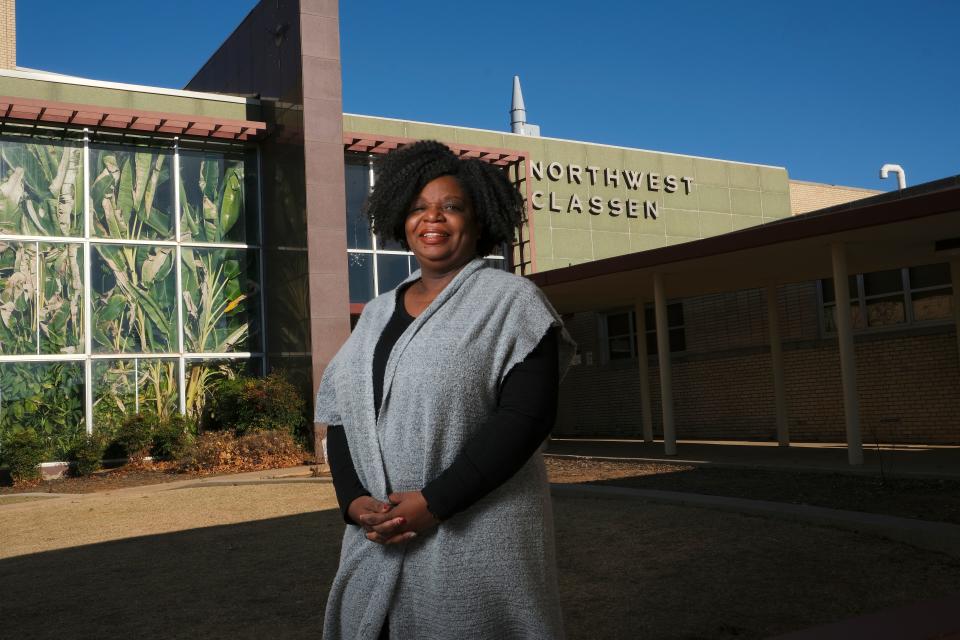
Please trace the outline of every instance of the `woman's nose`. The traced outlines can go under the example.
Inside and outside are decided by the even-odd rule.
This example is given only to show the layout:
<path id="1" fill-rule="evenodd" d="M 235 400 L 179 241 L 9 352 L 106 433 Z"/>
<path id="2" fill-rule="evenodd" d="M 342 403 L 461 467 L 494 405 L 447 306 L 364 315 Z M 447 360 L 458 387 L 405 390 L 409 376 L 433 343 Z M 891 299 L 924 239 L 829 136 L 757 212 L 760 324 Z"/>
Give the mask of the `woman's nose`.
<path id="1" fill-rule="evenodd" d="M 431 221 L 443 219 L 443 213 L 441 205 L 431 205 L 427 207 L 425 216 L 427 220 L 431 220 Z"/>

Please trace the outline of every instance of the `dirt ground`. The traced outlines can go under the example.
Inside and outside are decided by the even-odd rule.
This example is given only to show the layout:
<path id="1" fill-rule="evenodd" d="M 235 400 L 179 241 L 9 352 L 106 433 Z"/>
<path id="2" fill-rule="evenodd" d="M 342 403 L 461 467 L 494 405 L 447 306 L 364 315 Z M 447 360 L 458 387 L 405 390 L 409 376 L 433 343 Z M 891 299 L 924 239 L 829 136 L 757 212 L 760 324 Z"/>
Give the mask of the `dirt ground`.
<path id="1" fill-rule="evenodd" d="M 595 483 L 646 489 L 687 492 L 809 505 L 960 524 L 960 480 L 888 478 L 884 483 L 874 477 L 844 474 L 738 469 L 663 463 L 629 462 L 546 456 L 550 481 L 557 483 Z M 0 486 L 0 505 L 9 504 L 15 494 L 30 492 L 81 494 L 205 477 L 209 473 L 174 473 L 162 465 L 152 468 L 149 464 L 141 469 L 126 467 L 99 472 L 84 478 L 68 478 L 44 482 L 35 486 Z"/>
<path id="2" fill-rule="evenodd" d="M 343 526 L 329 482 L 273 482 L 269 484 L 186 488 L 146 487 L 12 503 L 0 499 L 0 570 L 4 591 L 0 600 L 0 636 L 15 638 L 103 637 L 106 630 L 113 636 L 181 638 L 317 638 L 322 624 L 323 605 L 336 565 Z M 554 500 L 561 595 L 569 638 L 758 638 L 960 591 L 960 561 L 951 557 L 852 532 L 702 509 L 651 504 L 638 501 L 563 497 Z"/>
<path id="3" fill-rule="evenodd" d="M 23 484 L 13 485 L 8 476 L 0 476 L 0 504 L 4 496 L 23 493 L 56 493 L 79 494 L 166 483 L 206 477 L 213 475 L 229 475 L 228 471 L 180 471 L 172 462 L 146 462 L 135 465 L 128 465 L 107 469 L 103 469 L 83 477 L 75 477 L 68 475 L 55 479 Z M 235 473 L 240 473 L 258 469 L 253 466 L 249 468 L 238 468 Z M 313 464 L 313 460 L 307 459 L 296 464 Z M 284 468 L 279 466 L 272 466 L 268 468 Z"/>

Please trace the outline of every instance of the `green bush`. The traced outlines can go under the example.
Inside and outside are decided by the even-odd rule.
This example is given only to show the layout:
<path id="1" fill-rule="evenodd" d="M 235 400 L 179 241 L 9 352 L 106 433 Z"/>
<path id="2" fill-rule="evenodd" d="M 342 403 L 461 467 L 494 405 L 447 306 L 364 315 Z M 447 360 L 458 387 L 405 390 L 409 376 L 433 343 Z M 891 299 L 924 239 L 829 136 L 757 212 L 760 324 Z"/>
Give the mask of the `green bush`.
<path id="1" fill-rule="evenodd" d="M 77 476 L 88 476 L 101 468 L 107 442 L 101 434 L 82 434 L 74 443 L 68 452 L 68 459 L 75 462 L 74 470 Z"/>
<path id="2" fill-rule="evenodd" d="M 8 466 L 14 484 L 36 481 L 40 478 L 40 471 L 39 467 L 47 452 L 47 448 L 42 438 L 31 428 L 10 432 L 3 438 L 0 454 L 4 463 Z"/>
<path id="3" fill-rule="evenodd" d="M 235 425 L 248 423 L 249 418 L 246 414 L 246 406 L 243 400 L 244 392 L 248 383 L 256 380 L 245 376 L 238 376 L 234 378 L 222 378 L 214 385 L 208 407 L 208 419 L 206 425 L 208 430 L 222 431 L 235 429 Z"/>
<path id="4" fill-rule="evenodd" d="M 296 435 L 306 423 L 304 416 L 304 401 L 296 387 L 288 381 L 282 371 L 276 371 L 263 378 L 239 377 L 235 379 L 222 381 L 213 394 L 211 414 L 211 426 L 216 429 L 234 431 L 238 436 L 257 431 L 284 430 Z"/>
<path id="5" fill-rule="evenodd" d="M 189 455 L 195 439 L 197 429 L 196 424 L 193 420 L 180 415 L 175 414 L 160 422 L 153 433 L 151 456 L 173 460 L 181 460 Z"/>
<path id="6" fill-rule="evenodd" d="M 101 400 L 94 405 L 93 418 L 94 432 L 105 442 L 105 449 L 103 455 L 103 460 L 114 460 L 126 457 L 126 451 L 116 439 L 117 434 L 126 417 L 124 413 L 115 405 L 103 400 Z"/>
<path id="7" fill-rule="evenodd" d="M 127 416 L 117 430 L 114 440 L 124 451 L 130 462 L 140 462 L 149 454 L 153 441 L 154 432 L 156 431 L 158 423 L 156 416 L 140 413 Z"/>

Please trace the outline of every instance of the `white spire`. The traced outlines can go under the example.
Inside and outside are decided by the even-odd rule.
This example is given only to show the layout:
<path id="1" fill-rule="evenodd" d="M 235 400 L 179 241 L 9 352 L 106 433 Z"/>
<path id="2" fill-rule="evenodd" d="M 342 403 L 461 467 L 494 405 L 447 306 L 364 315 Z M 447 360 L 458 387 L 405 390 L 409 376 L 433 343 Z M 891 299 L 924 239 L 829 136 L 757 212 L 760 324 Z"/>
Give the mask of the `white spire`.
<path id="1" fill-rule="evenodd" d="M 523 134 L 523 126 L 526 122 L 526 112 L 524 104 L 519 76 L 515 75 L 513 78 L 512 103 L 510 112 L 511 116 L 511 129 L 513 133 Z"/>
<path id="2" fill-rule="evenodd" d="M 528 124 L 519 76 L 515 75 L 513 78 L 512 102 L 510 111 L 511 117 L 511 130 L 514 134 L 533 136 L 539 136 L 539 126 Z"/>

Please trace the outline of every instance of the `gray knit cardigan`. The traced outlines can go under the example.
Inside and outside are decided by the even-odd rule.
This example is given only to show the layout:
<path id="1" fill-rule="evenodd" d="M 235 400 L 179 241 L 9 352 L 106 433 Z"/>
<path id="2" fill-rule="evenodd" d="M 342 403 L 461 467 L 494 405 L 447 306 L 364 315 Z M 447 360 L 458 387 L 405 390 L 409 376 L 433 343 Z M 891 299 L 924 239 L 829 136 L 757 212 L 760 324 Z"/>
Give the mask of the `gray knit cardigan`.
<path id="1" fill-rule="evenodd" d="M 315 420 L 327 424 L 342 424 L 360 481 L 380 501 L 392 492 L 420 490 L 448 466 L 496 408 L 498 390 L 508 372 L 535 348 L 550 327 L 562 325 L 559 317 L 533 282 L 487 267 L 478 258 L 467 265 L 398 339 L 387 361 L 379 419 L 373 404 L 372 359 L 377 342 L 395 307 L 395 291 L 381 296 L 368 303 L 352 334 L 325 370 L 317 397 Z M 344 534 L 339 567 L 327 603 L 323 638 L 330 640 L 376 639 L 388 614 L 391 639 L 554 639 L 563 637 L 556 578 L 552 512 L 542 455 L 538 451 L 511 479 L 467 509 L 406 544 L 386 547 L 367 540 L 361 527 L 348 525 Z M 559 367 L 562 375 L 573 356 L 573 343 L 562 329 Z"/>

